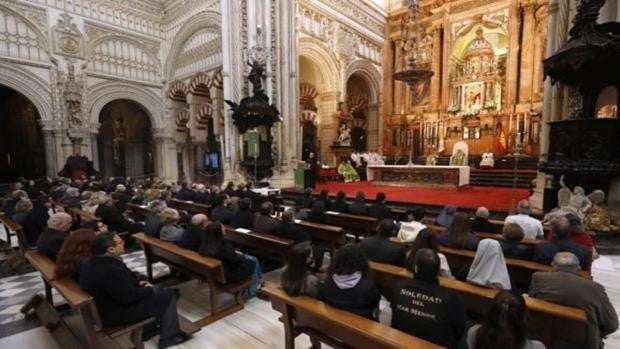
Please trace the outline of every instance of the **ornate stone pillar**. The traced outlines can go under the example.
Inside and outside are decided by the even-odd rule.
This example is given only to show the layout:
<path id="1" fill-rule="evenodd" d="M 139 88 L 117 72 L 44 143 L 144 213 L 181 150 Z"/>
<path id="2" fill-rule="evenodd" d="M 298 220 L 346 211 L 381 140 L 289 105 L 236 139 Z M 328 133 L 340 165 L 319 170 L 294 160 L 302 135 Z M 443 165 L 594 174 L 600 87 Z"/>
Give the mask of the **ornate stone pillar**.
<path id="1" fill-rule="evenodd" d="M 534 49 L 536 36 L 535 31 L 536 26 L 534 14 L 536 7 L 536 3 L 533 1 L 522 2 L 523 14 L 523 26 L 521 46 L 521 57 L 519 87 L 519 103 L 528 103 L 532 101 L 534 69 L 534 55 L 535 51 Z"/>
<path id="2" fill-rule="evenodd" d="M 442 38 L 442 27 L 439 23 L 439 25 L 434 25 L 432 29 L 433 41 L 433 47 L 432 56 L 431 69 L 434 73 L 431 79 L 430 84 L 430 106 L 432 110 L 438 110 L 439 106 L 441 90 L 441 57 L 442 51 L 441 47 L 442 43 L 441 36 Z"/>
<path id="3" fill-rule="evenodd" d="M 506 100 L 504 105 L 511 106 L 510 110 L 507 111 L 512 113 L 512 106 L 517 102 L 518 84 L 519 46 L 519 40 L 521 25 L 521 8 L 519 3 L 515 1 L 510 8 L 509 33 L 509 42 L 507 64 L 506 89 Z"/>
<path id="4" fill-rule="evenodd" d="M 443 32 L 442 67 L 441 71 L 445 73 L 440 77 L 441 81 L 441 86 L 444 86 L 440 90 L 441 97 L 439 103 L 439 110 L 447 110 L 449 101 L 449 94 L 450 92 L 448 87 L 449 85 L 449 79 L 451 67 L 450 62 L 450 49 L 451 51 L 450 43 L 452 39 L 451 29 L 449 19 L 447 15 L 444 15 L 442 26 L 444 28 Z"/>
<path id="5" fill-rule="evenodd" d="M 154 175 L 167 181 L 176 181 L 178 178 L 177 155 L 177 148 L 173 133 L 176 128 L 160 128 L 162 129 L 152 128 L 155 147 L 154 162 L 155 174 Z"/>
<path id="6" fill-rule="evenodd" d="M 335 91 L 333 92 L 326 92 L 319 95 L 318 114 L 320 116 L 318 128 L 318 137 L 320 153 L 319 160 L 335 167 L 335 165 L 330 147 L 337 138 L 337 127 L 336 122 L 333 116 L 338 111 L 338 101 L 339 93 Z"/>
<path id="7" fill-rule="evenodd" d="M 381 145 L 381 135 L 379 131 L 380 123 L 380 107 L 377 103 L 373 105 L 369 105 L 367 109 L 368 113 L 368 117 L 367 130 L 367 149 L 378 149 Z"/>

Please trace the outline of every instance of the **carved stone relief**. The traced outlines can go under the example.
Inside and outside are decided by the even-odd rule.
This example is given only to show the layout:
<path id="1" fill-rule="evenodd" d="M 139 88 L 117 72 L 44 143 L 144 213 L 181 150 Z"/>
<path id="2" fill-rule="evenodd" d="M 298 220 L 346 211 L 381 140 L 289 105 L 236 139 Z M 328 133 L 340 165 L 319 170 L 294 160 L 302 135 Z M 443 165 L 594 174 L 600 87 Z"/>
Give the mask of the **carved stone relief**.
<path id="1" fill-rule="evenodd" d="M 54 53 L 59 55 L 80 58 L 84 58 L 84 42 L 82 33 L 78 29 L 76 24 L 72 22 L 73 18 L 69 14 L 63 13 L 58 21 L 57 25 L 53 27 L 53 41 Z"/>

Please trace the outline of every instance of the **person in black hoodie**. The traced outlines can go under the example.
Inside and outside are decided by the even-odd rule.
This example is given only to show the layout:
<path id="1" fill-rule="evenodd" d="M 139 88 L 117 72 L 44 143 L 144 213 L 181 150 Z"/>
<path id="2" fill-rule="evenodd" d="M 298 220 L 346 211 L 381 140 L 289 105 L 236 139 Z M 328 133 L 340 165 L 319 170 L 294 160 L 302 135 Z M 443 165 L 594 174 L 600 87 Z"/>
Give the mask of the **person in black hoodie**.
<path id="1" fill-rule="evenodd" d="M 361 243 L 361 245 L 369 259 L 373 261 L 400 266 L 404 265 L 405 255 L 405 251 L 402 245 L 389 239 L 395 235 L 398 229 L 398 228 L 394 221 L 388 219 L 384 219 L 379 222 L 376 235 L 365 238 Z"/>
<path id="2" fill-rule="evenodd" d="M 407 269 L 414 270 L 414 279 L 402 279 L 396 282 L 393 288 L 393 293 L 391 301 L 392 314 L 391 327 L 413 335 L 420 338 L 448 348 L 457 348 L 465 333 L 467 320 L 463 304 L 459 296 L 456 292 L 440 286 L 438 280 L 438 274 L 440 267 L 440 260 L 438 256 L 433 250 L 424 248 L 417 251 L 413 261 L 414 265 L 409 265 Z"/>
<path id="3" fill-rule="evenodd" d="M 337 250 L 335 257 L 325 281 L 319 288 L 320 299 L 332 306 L 346 310 L 358 315 L 371 319 L 378 319 L 375 315 L 378 307 L 381 296 L 376 286 L 374 281 L 369 275 L 369 267 L 368 260 L 361 247 L 358 245 L 349 244 Z"/>
<path id="4" fill-rule="evenodd" d="M 489 218 L 490 214 L 488 209 L 485 207 L 479 207 L 476 211 L 475 216 L 471 224 L 471 228 L 473 232 L 478 232 L 497 233 L 497 227 L 493 224 L 489 222 Z"/>
<path id="5" fill-rule="evenodd" d="M 231 225 L 236 228 L 242 228 L 251 230 L 253 229 L 254 213 L 250 212 L 251 200 L 247 198 L 242 198 L 244 199 L 239 200 L 239 206 L 237 211 L 233 215 L 231 221 Z"/>
<path id="6" fill-rule="evenodd" d="M 502 232 L 504 239 L 499 241 L 505 258 L 513 258 L 527 260 L 531 260 L 534 252 L 534 245 L 530 245 L 521 243 L 524 237 L 523 229 L 517 224 L 511 223 L 506 223 L 503 228 L 503 232 Z"/>
<path id="7" fill-rule="evenodd" d="M 152 326 L 146 328 L 142 338 L 157 334 L 161 335 L 157 348 L 164 348 L 182 343 L 191 338 L 180 330 L 176 305 L 176 297 L 174 291 L 155 287 L 144 281 L 140 281 L 132 271 L 128 268 L 120 257 L 124 250 L 124 241 L 116 235 L 111 233 L 101 233 L 95 237 L 91 244 L 92 256 L 81 264 L 79 283 L 80 287 L 92 295 L 104 326 L 119 326 L 143 320 L 152 317 L 156 317 L 156 323 Z"/>
<path id="8" fill-rule="evenodd" d="M 179 246 L 188 249 L 192 250 L 197 252 L 202 244 L 202 240 L 204 233 L 204 231 L 208 223 L 208 217 L 204 214 L 197 214 L 191 217 L 190 223 L 183 233 L 178 243 Z"/>
<path id="9" fill-rule="evenodd" d="M 217 202 L 216 206 L 212 210 L 210 215 L 212 221 L 219 221 L 223 224 L 230 225 L 234 213 L 233 210 L 228 207 L 229 199 L 228 194 L 220 193 L 217 198 Z"/>
<path id="10" fill-rule="evenodd" d="M 345 213 L 349 212 L 348 211 L 349 205 L 346 201 L 345 191 L 339 191 L 337 194 L 335 201 L 332 204 L 332 210 L 336 212 Z"/>
<path id="11" fill-rule="evenodd" d="M 241 255 L 236 253 L 231 241 L 223 238 L 223 225 L 219 222 L 211 222 L 206 228 L 203 236 L 202 243 L 199 249 L 199 253 L 204 256 L 213 257 L 220 260 L 223 264 L 227 283 L 231 283 L 238 282 L 251 276 L 256 266 L 253 261 L 245 258 Z"/>
<path id="12" fill-rule="evenodd" d="M 386 195 L 380 191 L 376 196 L 376 200 L 374 204 L 369 208 L 369 215 L 378 219 L 393 219 L 392 213 L 390 209 L 385 205 L 386 199 Z"/>

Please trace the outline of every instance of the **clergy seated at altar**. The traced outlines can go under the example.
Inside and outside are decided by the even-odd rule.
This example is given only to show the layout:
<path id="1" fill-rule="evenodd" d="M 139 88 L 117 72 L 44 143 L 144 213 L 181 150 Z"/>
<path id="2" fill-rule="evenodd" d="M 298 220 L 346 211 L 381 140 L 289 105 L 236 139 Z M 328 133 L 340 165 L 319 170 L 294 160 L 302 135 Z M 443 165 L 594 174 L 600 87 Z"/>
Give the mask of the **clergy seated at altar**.
<path id="1" fill-rule="evenodd" d="M 459 149 L 451 156 L 450 161 L 450 165 L 453 166 L 466 166 L 468 165 L 467 156 L 461 149 Z"/>
<path id="2" fill-rule="evenodd" d="M 339 164 L 337 168 L 338 174 L 340 174 L 344 179 L 345 183 L 356 181 L 359 181 L 360 178 L 358 174 L 354 168 L 351 164 L 349 160 L 345 160 Z"/>
<path id="3" fill-rule="evenodd" d="M 494 155 L 489 149 L 488 151 L 482 154 L 482 157 L 479 166 L 482 169 L 486 169 L 493 168 L 494 166 Z"/>

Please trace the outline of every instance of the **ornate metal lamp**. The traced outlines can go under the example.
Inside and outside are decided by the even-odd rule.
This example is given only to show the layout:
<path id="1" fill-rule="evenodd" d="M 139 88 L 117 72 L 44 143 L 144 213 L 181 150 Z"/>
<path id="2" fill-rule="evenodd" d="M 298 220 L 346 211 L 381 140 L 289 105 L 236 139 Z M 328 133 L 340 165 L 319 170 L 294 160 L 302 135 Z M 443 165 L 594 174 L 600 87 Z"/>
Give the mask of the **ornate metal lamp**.
<path id="1" fill-rule="evenodd" d="M 409 0 L 408 11 L 403 37 L 404 43 L 403 48 L 406 53 L 407 61 L 407 69 L 393 74 L 393 79 L 407 83 L 412 88 L 413 88 L 420 83 L 428 81 L 435 73 L 424 66 L 416 63 L 415 56 L 419 43 L 423 36 L 423 28 L 419 21 L 420 17 L 420 8 L 417 0 Z"/>

